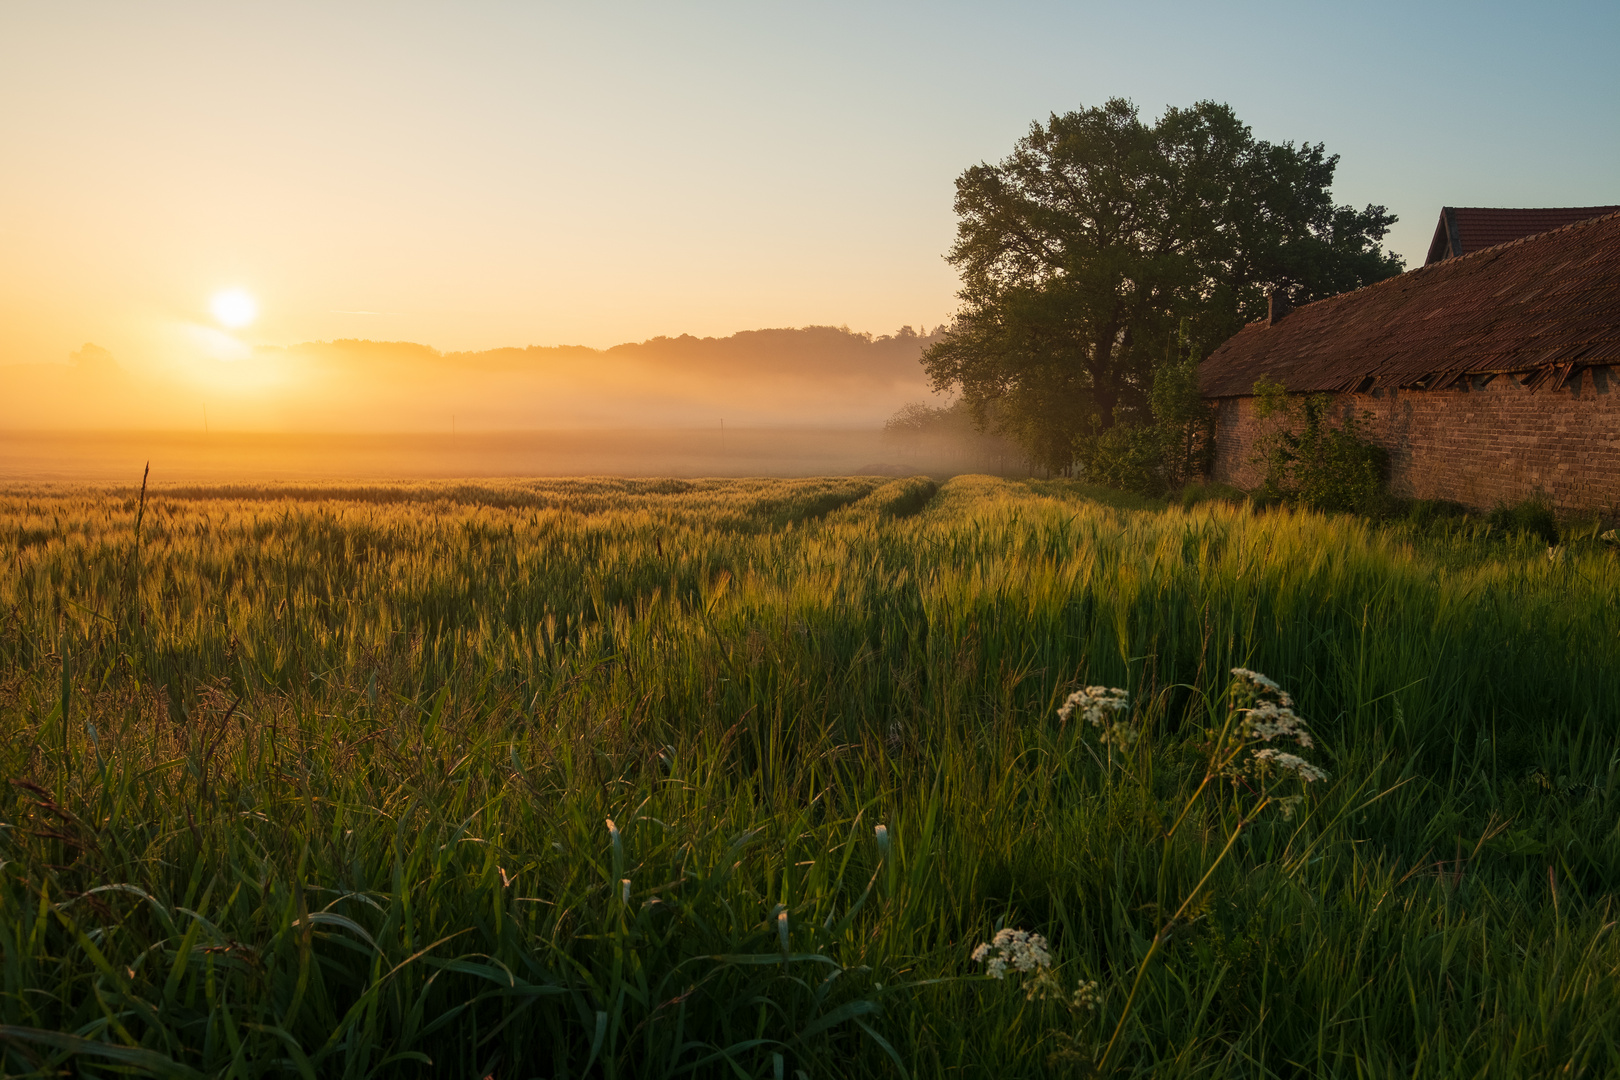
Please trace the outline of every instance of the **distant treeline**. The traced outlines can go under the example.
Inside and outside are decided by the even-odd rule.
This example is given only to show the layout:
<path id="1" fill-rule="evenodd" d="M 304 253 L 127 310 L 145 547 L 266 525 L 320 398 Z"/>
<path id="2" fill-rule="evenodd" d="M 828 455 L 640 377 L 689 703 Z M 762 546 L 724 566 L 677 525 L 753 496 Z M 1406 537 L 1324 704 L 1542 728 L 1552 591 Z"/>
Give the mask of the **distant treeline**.
<path id="1" fill-rule="evenodd" d="M 884 438 L 905 460 L 947 459 L 962 470 L 992 473 L 1003 475 L 1029 473 L 1032 467 L 1028 457 L 1016 441 L 999 432 L 993 414 L 977 415 L 965 399 L 958 399 L 946 405 L 930 405 L 924 402 L 909 402 L 894 413 L 884 424 Z"/>
<path id="2" fill-rule="evenodd" d="M 355 432 L 460 432 L 568 427 L 839 426 L 875 428 L 900 405 L 930 393 L 918 358 L 939 334 L 906 326 L 893 334 L 873 335 L 842 327 L 751 330 L 723 338 L 661 337 L 600 350 L 584 346 L 544 346 L 447 353 L 420 343 L 347 339 L 258 348 L 236 360 L 174 359 L 121 364 L 105 350 L 87 343 L 68 363 L 0 366 L 0 426 L 16 429 L 154 428 Z"/>
<path id="3" fill-rule="evenodd" d="M 422 344 L 346 339 L 289 346 L 287 352 L 321 357 L 340 364 L 366 363 L 504 371 L 531 371 L 607 359 L 682 373 L 780 374 L 867 378 L 887 376 L 919 383 L 918 356 L 922 348 L 936 340 L 940 329 L 919 331 L 907 325 L 891 336 L 857 332 L 847 327 L 818 326 L 744 331 L 727 337 L 663 336 L 601 349 L 578 345 L 509 347 L 488 350 L 442 352 Z"/>

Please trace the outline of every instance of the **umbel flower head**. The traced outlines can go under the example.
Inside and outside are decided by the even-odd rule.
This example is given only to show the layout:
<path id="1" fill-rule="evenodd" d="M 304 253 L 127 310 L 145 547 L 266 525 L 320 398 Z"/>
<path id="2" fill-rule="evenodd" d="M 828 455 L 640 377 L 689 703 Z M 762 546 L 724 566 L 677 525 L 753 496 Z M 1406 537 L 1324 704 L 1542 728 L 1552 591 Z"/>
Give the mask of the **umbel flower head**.
<path id="1" fill-rule="evenodd" d="M 1005 980 L 1009 967 L 1028 978 L 1022 983 L 1027 1001 L 1050 1000 L 1063 998 L 1062 989 L 1051 969 L 1053 961 L 1047 940 L 1041 935 L 1017 929 L 1006 928 L 999 931 L 991 942 L 978 945 L 971 955 L 972 961 L 985 963 L 989 977 Z"/>
<path id="2" fill-rule="evenodd" d="M 1249 669 L 1239 667 L 1231 669 L 1231 673 L 1238 682 L 1237 691 L 1241 693 L 1246 690 L 1253 695 L 1269 694 L 1274 696 L 1281 705 L 1292 707 L 1292 699 L 1276 682 L 1263 674 Z"/>
<path id="3" fill-rule="evenodd" d="M 1125 750 L 1134 743 L 1140 732 L 1130 720 L 1130 707 L 1129 692 L 1123 689 L 1100 686 L 1090 686 L 1070 694 L 1058 711 L 1059 718 L 1066 722 L 1078 711 L 1086 722 L 1102 730 L 1101 741 L 1106 745 L 1113 745 Z"/>
<path id="4" fill-rule="evenodd" d="M 1272 768 L 1296 774 L 1302 781 L 1309 782 L 1328 779 L 1328 773 L 1295 755 L 1269 748 L 1255 751 L 1253 757 L 1263 768 Z"/>
<path id="5" fill-rule="evenodd" d="M 1290 773 L 1305 782 L 1327 779 L 1329 774 L 1301 757 L 1269 746 L 1256 748 L 1255 744 L 1287 740 L 1302 748 L 1310 748 L 1314 745 L 1303 720 L 1294 710 L 1292 697 L 1274 681 L 1261 673 L 1240 667 L 1233 669 L 1232 705 L 1238 720 L 1238 746 L 1250 750 L 1248 754 L 1234 753 L 1226 759 L 1223 772 L 1234 777 L 1247 774 Z"/>
<path id="6" fill-rule="evenodd" d="M 979 944 L 971 955 L 973 961 L 986 963 L 988 976 L 997 979 L 1004 979 L 1009 965 L 1021 974 L 1050 968 L 1052 960 L 1047 940 L 1041 935 L 1017 929 L 1005 928 L 997 932 L 992 942 Z"/>

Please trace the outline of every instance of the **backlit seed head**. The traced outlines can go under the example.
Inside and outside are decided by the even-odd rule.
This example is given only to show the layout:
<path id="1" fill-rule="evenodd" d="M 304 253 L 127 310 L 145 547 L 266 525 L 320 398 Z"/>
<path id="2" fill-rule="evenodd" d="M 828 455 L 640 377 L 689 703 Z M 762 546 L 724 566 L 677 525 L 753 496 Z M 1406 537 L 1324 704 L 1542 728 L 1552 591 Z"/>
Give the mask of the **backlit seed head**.
<path id="1" fill-rule="evenodd" d="M 1097 1009 L 1101 1001 L 1101 996 L 1098 982 L 1094 980 L 1081 980 L 1071 998 L 1071 1004 L 1077 1009 L 1091 1012 Z"/>

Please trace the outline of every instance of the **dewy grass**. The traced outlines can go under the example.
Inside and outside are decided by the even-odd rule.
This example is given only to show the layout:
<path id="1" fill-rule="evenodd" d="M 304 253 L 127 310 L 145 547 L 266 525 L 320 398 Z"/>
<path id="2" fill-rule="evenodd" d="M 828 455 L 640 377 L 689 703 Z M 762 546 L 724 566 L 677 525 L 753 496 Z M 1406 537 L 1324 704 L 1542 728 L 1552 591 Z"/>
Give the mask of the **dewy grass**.
<path id="1" fill-rule="evenodd" d="M 1107 1072 L 1135 1076 L 1605 1076 L 1620 1071 L 1619 815 L 1620 563 L 1597 541 L 1570 540 L 1556 561 L 1535 538 L 1416 533 L 1342 518 L 1203 503 L 1189 509 L 1103 505 L 1065 484 L 958 477 L 935 492 L 922 480 L 465 483 L 289 493 L 278 488 L 148 493 L 136 548 L 137 493 L 32 489 L 0 502 L 0 1074 L 399 1076 L 1083 1076 L 1118 1030 Z M 1265 673 L 1289 691 L 1315 745 L 1282 747 L 1330 775 L 1299 788 L 1292 818 L 1268 811 L 1235 832 L 1232 804 L 1197 792 L 1228 709 L 1233 667 Z M 1007 927 L 1041 935 L 1063 994 L 1030 994 L 984 976 L 969 953 Z M 1099 744 L 1094 727 L 1056 711 L 1088 684 L 1128 691 L 1134 736 Z"/>
<path id="2" fill-rule="evenodd" d="M 1221 828 L 1226 838 L 1196 883 L 1156 933 L 1137 971 L 1115 1026 L 1097 1061 L 1096 1071 L 1106 1075 L 1152 961 L 1208 885 L 1245 830 L 1274 805 L 1289 819 L 1306 796 L 1280 793 L 1291 782 L 1311 783 L 1329 778 L 1327 773 L 1296 755 L 1258 744 L 1285 739 L 1304 749 L 1315 745 L 1295 711 L 1292 696 L 1267 676 L 1245 668 L 1234 668 L 1226 716 L 1218 732 L 1211 728 L 1203 747 L 1207 760 L 1203 777 L 1162 837 L 1167 849 L 1213 780 L 1229 782 Z M 1057 712 L 1059 720 L 1069 721 L 1077 710 L 1088 724 L 1099 729 L 1102 744 L 1126 750 L 1135 744 L 1141 733 L 1132 718 L 1128 690 L 1093 685 L 1071 693 Z M 1022 962 L 1030 951 L 1022 931 L 1000 931 L 993 945 L 980 945 L 972 958 L 982 960 L 992 948 L 999 954 L 989 961 L 992 976 L 1002 978 L 1009 954 L 1018 970 L 1043 969 L 1028 994 L 1035 997 L 1052 962 L 1042 938 L 1036 964 Z M 1083 982 L 1073 1004 L 1095 999 L 1094 981 Z"/>

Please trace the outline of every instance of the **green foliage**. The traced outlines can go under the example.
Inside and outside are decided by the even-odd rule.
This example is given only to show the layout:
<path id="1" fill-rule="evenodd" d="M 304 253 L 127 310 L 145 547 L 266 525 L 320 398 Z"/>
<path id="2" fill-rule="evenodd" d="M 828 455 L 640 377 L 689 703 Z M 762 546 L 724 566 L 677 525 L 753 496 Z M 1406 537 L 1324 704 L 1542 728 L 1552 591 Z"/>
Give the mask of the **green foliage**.
<path id="1" fill-rule="evenodd" d="M 1200 350 L 1187 341 L 1188 327 L 1184 319 L 1181 331 L 1183 351 L 1179 359 L 1168 359 L 1155 370 L 1150 397 L 1152 416 L 1160 445 L 1162 482 L 1165 490 L 1177 490 L 1203 477 L 1208 471 L 1213 455 L 1214 414 L 1212 404 L 1200 391 L 1198 375 Z"/>
<path id="2" fill-rule="evenodd" d="M 1155 496 L 1163 494 L 1166 489 L 1164 474 L 1165 441 L 1159 429 L 1151 426 L 1130 426 L 1120 425 L 1076 440 L 1075 455 L 1081 475 L 1090 482 L 1142 495 Z"/>
<path id="3" fill-rule="evenodd" d="M 1081 1072 L 1119 1029 L 1110 1065 L 1126 1076 L 1605 1075 L 1620 1069 L 1620 938 L 1610 926 L 1620 875 L 1620 739 L 1605 720 L 1620 697 L 1620 564 L 1594 540 L 1553 562 L 1538 539 L 1456 531 L 1433 537 L 1287 509 L 1257 515 L 1219 501 L 1167 510 L 1073 484 L 958 477 L 932 493 L 927 480 L 571 481 L 186 492 L 186 497 L 40 491 L 0 496 L 0 778 L 0 882 L 0 1072 L 7 1075 L 610 1076 L 900 1076 L 1040 1077 Z M 1289 821 L 1263 814 L 1221 855 L 1242 789 L 1199 787 L 1228 710 L 1227 671 L 1262 669 L 1293 692 L 1328 772 Z M 969 952 L 1006 925 L 1046 936 L 1063 989 L 1096 980 L 1084 1002 L 1046 1001 L 977 974 Z M 1066 693 L 1092 682 L 1131 690 L 1141 737 L 1102 754 L 1089 726 L 1055 715 Z"/>
<path id="4" fill-rule="evenodd" d="M 1193 319 L 1193 340 L 1212 348 L 1264 309 L 1267 289 L 1283 288 L 1296 303 L 1336 294 L 1398 273 L 1402 262 L 1379 246 L 1395 218 L 1379 205 L 1360 210 L 1334 205 L 1330 193 L 1337 161 L 1320 145 L 1257 141 L 1228 106 L 1207 102 L 1167 110 L 1155 123 L 1144 123 L 1132 103 L 1116 98 L 1101 106 L 1053 116 L 1033 127 L 1001 163 L 967 169 L 956 181 L 957 238 L 947 258 L 961 272 L 960 309 L 942 339 L 926 348 L 922 361 L 937 389 L 959 389 L 971 404 L 998 403 L 999 431 L 1020 441 L 1030 457 L 1056 471 L 1067 469 L 1075 440 L 1102 428 L 1145 420 L 1159 345 L 1174 336 L 1180 319 Z"/>
<path id="5" fill-rule="evenodd" d="M 1253 389 L 1256 416 L 1263 420 L 1275 417 L 1287 417 L 1290 410 L 1290 401 L 1285 385 L 1265 374 L 1255 383 Z"/>
<path id="6" fill-rule="evenodd" d="M 1387 508 L 1388 452 L 1361 435 L 1360 418 L 1346 410 L 1335 425 L 1332 421 L 1333 399 L 1330 395 L 1316 394 L 1293 398 L 1276 382 L 1264 377 L 1255 384 L 1256 417 L 1273 422 L 1257 439 L 1257 460 L 1267 470 L 1260 490 L 1262 497 L 1287 499 L 1316 510 L 1381 515 Z"/>
<path id="7" fill-rule="evenodd" d="M 1490 511 L 1486 519 L 1492 527 L 1503 532 L 1526 535 L 1534 537 L 1551 546 L 1559 544 L 1560 532 L 1554 507 L 1544 493 L 1538 493 L 1515 504 L 1500 503 Z"/>
<path id="8" fill-rule="evenodd" d="M 1150 397 L 1152 424 L 1142 425 L 1119 425 L 1075 440 L 1075 457 L 1084 476 L 1093 482 L 1148 496 L 1160 496 L 1183 488 L 1206 474 L 1213 452 L 1213 407 L 1198 389 L 1199 351 L 1188 344 L 1183 321 L 1181 358 L 1169 358 L 1156 367 Z"/>
<path id="9" fill-rule="evenodd" d="M 1459 522 L 1465 519 L 1468 513 L 1467 508 L 1461 504 L 1448 500 L 1421 500 L 1413 499 L 1404 505 L 1404 519 L 1419 531 L 1431 530 L 1441 525 Z"/>

